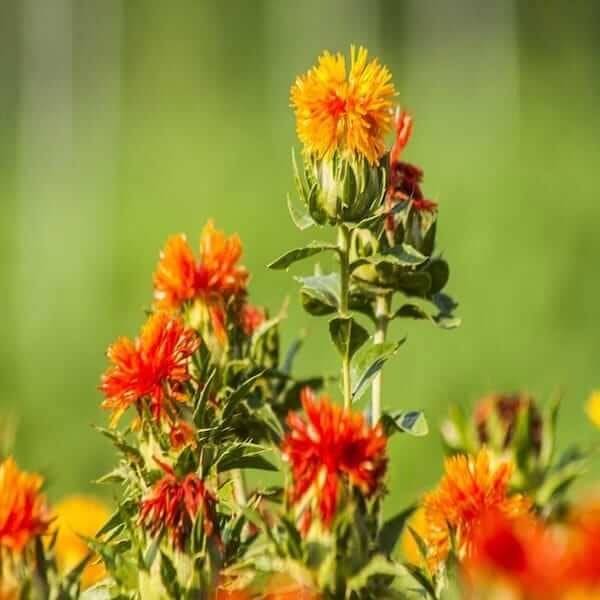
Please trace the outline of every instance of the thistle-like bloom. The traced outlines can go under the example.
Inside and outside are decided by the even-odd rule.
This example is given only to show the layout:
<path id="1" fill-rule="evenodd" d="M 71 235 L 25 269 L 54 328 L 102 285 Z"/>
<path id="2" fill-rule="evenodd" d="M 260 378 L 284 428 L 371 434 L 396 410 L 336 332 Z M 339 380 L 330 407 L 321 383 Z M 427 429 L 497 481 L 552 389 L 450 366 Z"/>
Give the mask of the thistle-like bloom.
<path id="1" fill-rule="evenodd" d="M 319 515 L 325 525 L 330 526 L 335 516 L 341 484 L 346 483 L 358 488 L 367 498 L 376 492 L 381 483 L 387 465 L 386 452 L 387 439 L 380 426 L 371 428 L 361 413 L 348 411 L 332 403 L 326 395 L 317 399 L 309 388 L 304 388 L 301 398 L 307 420 L 291 411 L 286 420 L 290 430 L 284 439 L 282 448 L 285 459 L 291 464 L 294 482 L 291 495 L 294 502 L 298 502 L 311 491 L 316 499 Z M 310 525 L 310 511 L 307 518 L 302 518 L 302 528 L 305 532 Z"/>
<path id="2" fill-rule="evenodd" d="M 155 484 L 150 493 L 142 502 L 140 513 L 140 523 L 147 528 L 150 535 L 154 536 L 164 529 L 169 535 L 174 546 L 178 549 L 183 549 L 198 515 L 202 513 L 204 533 L 209 537 L 216 533 L 215 529 L 216 517 L 215 511 L 216 501 L 201 479 L 195 473 L 191 473 L 179 480 L 170 466 L 157 461 L 161 468 L 165 471 L 165 475 Z"/>
<path id="3" fill-rule="evenodd" d="M 144 398 L 149 399 L 151 412 L 157 420 L 161 417 L 167 400 L 180 399 L 183 384 L 191 378 L 188 369 L 188 359 L 199 347 L 200 341 L 193 329 L 185 328 L 181 319 L 170 316 L 163 312 L 153 314 L 142 329 L 139 337 L 134 340 L 122 337 L 109 347 L 107 354 L 113 366 L 109 367 L 103 376 L 100 388 L 105 397 L 102 407 L 113 411 L 113 423 L 117 420 L 127 408 Z"/>
<path id="4" fill-rule="evenodd" d="M 445 459 L 445 473 L 436 489 L 425 495 L 423 504 L 428 525 L 425 537 L 429 551 L 428 560 L 430 568 L 434 569 L 445 560 L 451 548 L 451 538 L 453 534 L 460 557 L 468 552 L 473 533 L 477 528 L 483 515 L 492 509 L 511 517 L 515 517 L 528 513 L 532 502 L 525 496 L 518 494 L 509 496 L 508 486 L 513 470 L 513 463 L 503 463 L 496 467 L 491 466 L 488 452 L 484 447 L 474 456 L 459 455 Z"/>
<path id="5" fill-rule="evenodd" d="M 339 53 L 335 55 L 326 52 L 319 58 L 317 66 L 313 67 L 304 75 L 298 77 L 291 89 L 291 104 L 295 111 L 298 136 L 308 153 L 320 159 L 329 158 L 337 151 L 346 158 L 362 156 L 371 164 L 377 164 L 385 151 L 384 136 L 392 127 L 392 99 L 395 94 L 390 72 L 375 59 L 368 63 L 368 51 L 361 47 L 357 50 L 352 45 L 350 70 L 347 75 L 344 55 Z"/>
<path id="6" fill-rule="evenodd" d="M 19 554 L 34 537 L 44 534 L 48 528 L 49 516 L 45 497 L 41 492 L 43 481 L 42 477 L 37 474 L 24 472 L 19 469 L 12 457 L 8 457 L 0 465 L 0 550 L 5 549 Z"/>
<path id="7" fill-rule="evenodd" d="M 209 220 L 202 232 L 200 242 L 200 259 L 196 261 L 193 252 L 186 239 L 185 235 L 181 234 L 169 238 L 161 254 L 154 276 L 154 292 L 155 306 L 160 309 L 169 310 L 178 310 L 185 302 L 199 297 L 210 304 L 218 300 L 225 299 L 245 291 L 248 278 L 248 270 L 237 264 L 242 254 L 242 245 L 238 236 L 234 235 L 228 238 L 222 232 L 215 229 L 213 221 Z"/>

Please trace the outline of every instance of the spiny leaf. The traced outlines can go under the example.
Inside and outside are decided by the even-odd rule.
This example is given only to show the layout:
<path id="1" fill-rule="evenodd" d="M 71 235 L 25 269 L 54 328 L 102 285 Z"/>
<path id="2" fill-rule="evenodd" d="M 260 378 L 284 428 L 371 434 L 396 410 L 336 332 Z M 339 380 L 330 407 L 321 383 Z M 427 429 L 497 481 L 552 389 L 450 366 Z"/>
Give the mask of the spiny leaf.
<path id="1" fill-rule="evenodd" d="M 295 206 L 289 194 L 287 196 L 287 204 L 289 213 L 292 220 L 296 226 L 299 230 L 303 231 L 315 225 L 316 224 L 312 217 L 306 211 L 302 211 Z"/>
<path id="2" fill-rule="evenodd" d="M 326 242 L 313 241 L 303 247 L 290 250 L 278 258 L 271 262 L 267 267 L 271 269 L 286 269 L 294 263 L 328 250 L 337 251 L 337 246 Z"/>

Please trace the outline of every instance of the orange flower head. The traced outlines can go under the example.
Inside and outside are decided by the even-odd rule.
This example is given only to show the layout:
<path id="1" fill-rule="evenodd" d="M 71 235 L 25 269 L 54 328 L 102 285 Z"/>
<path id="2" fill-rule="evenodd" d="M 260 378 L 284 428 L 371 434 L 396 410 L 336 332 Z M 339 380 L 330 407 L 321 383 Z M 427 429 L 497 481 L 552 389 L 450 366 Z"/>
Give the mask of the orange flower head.
<path id="1" fill-rule="evenodd" d="M 368 63 L 368 51 L 361 47 L 357 50 L 352 45 L 350 71 L 346 72 L 345 57 L 339 53 L 335 55 L 325 52 L 318 60 L 318 64 L 303 75 L 298 77 L 291 89 L 291 104 L 295 111 L 298 137 L 308 153 L 320 159 L 331 158 L 336 151 L 347 157 L 363 157 L 372 165 L 378 163 L 385 150 L 384 137 L 392 126 L 392 99 L 395 94 L 390 72 L 375 59 Z"/>
<path id="2" fill-rule="evenodd" d="M 513 468 L 512 463 L 503 463 L 496 467 L 492 467 L 488 451 L 483 447 L 475 456 L 458 455 L 445 459 L 445 473 L 436 489 L 425 495 L 423 505 L 428 525 L 425 537 L 430 553 L 428 559 L 430 568 L 434 569 L 445 560 L 451 548 L 451 535 L 454 535 L 459 555 L 464 555 L 468 550 L 473 533 L 477 528 L 483 515 L 491 509 L 513 517 L 528 513 L 532 503 L 527 497 L 517 494 L 509 496 L 508 487 Z"/>
<path id="3" fill-rule="evenodd" d="M 152 536 L 157 535 L 164 527 L 169 534 L 174 547 L 182 550 L 192 530 L 194 522 L 200 512 L 202 512 L 204 533 L 209 537 L 215 534 L 216 515 L 215 513 L 216 501 L 214 497 L 206 487 L 204 482 L 194 473 L 190 473 L 182 479 L 177 478 L 172 468 L 158 461 L 157 462 L 166 474 L 155 484 L 150 493 L 142 502 L 140 513 L 140 522 Z"/>
<path id="4" fill-rule="evenodd" d="M 107 354 L 113 365 L 109 367 L 103 376 L 100 388 L 105 397 L 101 407 L 114 411 L 114 422 L 130 406 L 135 404 L 144 397 L 149 399 L 152 413 L 157 420 L 162 416 L 166 400 L 182 398 L 182 384 L 189 380 L 188 359 L 199 348 L 200 340 L 193 330 L 185 327 L 181 319 L 172 317 L 163 312 L 158 312 L 151 316 L 142 329 L 139 337 L 134 340 L 122 337 L 109 347 Z"/>
<path id="5" fill-rule="evenodd" d="M 327 396 L 316 399 L 310 388 L 304 388 L 301 394 L 306 419 L 291 411 L 286 420 L 290 430 L 284 439 L 282 448 L 285 459 L 291 464 L 294 482 L 291 499 L 296 502 L 302 499 L 311 489 L 315 495 L 321 519 L 326 526 L 330 526 L 336 513 L 340 484 L 346 482 L 359 489 L 368 497 L 375 493 L 380 485 L 387 465 L 386 452 L 387 439 L 380 426 L 370 428 L 362 413 L 345 410 L 333 404 Z M 302 519 L 302 529 L 306 532 L 310 526 L 311 516 L 310 509 L 306 513 L 309 518 Z"/>
<path id="6" fill-rule="evenodd" d="M 217 304 L 222 307 L 224 301 L 233 295 L 245 293 L 249 272 L 238 264 L 242 254 L 242 245 L 238 236 L 234 235 L 228 238 L 214 227 L 214 222 L 210 219 L 203 229 L 200 241 L 200 258 L 197 262 L 184 234 L 180 234 L 169 238 L 161 254 L 154 276 L 154 299 L 156 308 L 167 310 L 179 310 L 184 302 L 199 298 L 209 305 Z"/>
<path id="7" fill-rule="evenodd" d="M 44 534 L 47 530 L 49 523 L 49 515 L 45 497 L 41 492 L 43 481 L 42 477 L 37 474 L 24 472 L 19 469 L 12 457 L 8 457 L 0 465 L 0 549 L 5 549 L 19 554 L 34 537 Z"/>

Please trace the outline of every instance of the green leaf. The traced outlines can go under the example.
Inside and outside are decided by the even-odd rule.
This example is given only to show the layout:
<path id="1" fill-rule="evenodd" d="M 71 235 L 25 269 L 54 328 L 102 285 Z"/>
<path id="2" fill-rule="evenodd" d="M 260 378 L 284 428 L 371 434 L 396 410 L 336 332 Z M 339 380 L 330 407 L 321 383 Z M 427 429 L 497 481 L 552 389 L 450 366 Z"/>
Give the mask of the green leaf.
<path id="1" fill-rule="evenodd" d="M 147 569 L 150 570 L 153 564 L 159 550 L 160 544 L 162 540 L 164 533 L 164 527 L 151 541 L 144 556 L 144 564 Z"/>
<path id="2" fill-rule="evenodd" d="M 400 273 L 395 283 L 395 287 L 409 296 L 419 296 L 424 297 L 429 294 L 431 286 L 431 277 L 429 273 L 421 271 L 417 272 Z"/>
<path id="3" fill-rule="evenodd" d="M 315 255 L 327 250 L 337 251 L 337 246 L 326 242 L 312 241 L 306 246 L 290 250 L 269 264 L 267 268 L 274 269 L 286 269 L 294 263 L 304 259 Z"/>
<path id="4" fill-rule="evenodd" d="M 415 505 L 411 505 L 393 517 L 385 521 L 380 530 L 377 539 L 380 550 L 386 555 L 391 555 L 403 530 L 405 524 L 408 519 L 413 513 L 416 507 Z"/>
<path id="5" fill-rule="evenodd" d="M 404 411 L 400 410 L 389 413 L 385 413 L 381 419 L 382 424 L 387 436 L 391 436 L 394 432 L 407 433 L 414 436 L 422 436 L 427 435 L 429 431 L 427 421 L 422 411 Z"/>
<path id="6" fill-rule="evenodd" d="M 358 593 L 366 589 L 370 578 L 379 575 L 386 575 L 394 577 L 405 576 L 406 570 L 403 565 L 391 561 L 381 554 L 376 554 L 360 571 L 347 580 L 347 590 Z"/>
<path id="7" fill-rule="evenodd" d="M 296 278 L 302 285 L 300 292 L 302 304 L 309 314 L 320 316 L 333 313 L 337 311 L 340 303 L 340 279 L 337 273 L 322 275 L 316 275 Z"/>
<path id="8" fill-rule="evenodd" d="M 170 558 L 165 553 L 161 552 L 160 555 L 161 560 L 160 563 L 160 574 L 161 580 L 166 590 L 172 598 L 177 598 L 181 597 L 181 592 L 177 577 L 177 572 Z"/>
<path id="9" fill-rule="evenodd" d="M 252 376 L 248 377 L 238 388 L 233 391 L 226 401 L 222 416 L 223 420 L 225 420 L 232 416 L 235 409 L 240 401 L 244 399 L 250 392 L 257 380 L 264 375 L 264 370 Z"/>
<path id="10" fill-rule="evenodd" d="M 389 342 L 363 347 L 354 357 L 351 363 L 351 374 L 352 396 L 353 401 L 358 400 L 363 394 L 369 386 L 372 380 L 388 359 L 396 353 L 405 340 L 405 338 L 397 342 Z"/>
<path id="11" fill-rule="evenodd" d="M 449 266 L 447 262 L 440 258 L 434 258 L 425 266 L 425 271 L 428 272 L 431 278 L 431 287 L 429 293 L 431 294 L 435 294 L 441 291 L 447 283 L 449 279 Z"/>
<path id="12" fill-rule="evenodd" d="M 279 469 L 261 455 L 246 455 L 248 456 L 231 457 L 218 463 L 218 471 L 221 472 L 234 469 L 251 469 L 269 471 L 276 471 Z"/>
<path id="13" fill-rule="evenodd" d="M 208 402 L 209 392 L 212 382 L 216 375 L 218 369 L 214 368 L 210 373 L 203 385 L 200 392 L 197 396 L 196 405 L 192 417 L 194 422 L 197 427 L 203 427 L 205 410 Z"/>
<path id="14" fill-rule="evenodd" d="M 316 224 L 308 212 L 299 210 L 294 204 L 289 194 L 287 196 L 287 204 L 289 213 L 292 220 L 296 226 L 299 230 L 303 231 L 311 227 Z"/>
<path id="15" fill-rule="evenodd" d="M 369 333 L 357 322 L 351 316 L 346 317 L 336 317 L 329 322 L 329 330 L 331 338 L 334 344 L 342 357 L 352 358 L 356 352 L 370 337 Z"/>
<path id="16" fill-rule="evenodd" d="M 410 303 L 406 303 L 396 310 L 392 317 L 393 318 L 410 318 L 418 320 L 427 320 L 443 329 L 453 329 L 459 326 L 461 322 L 461 318 L 454 318 L 449 315 L 439 314 L 435 316 L 431 315 L 418 305 Z"/>

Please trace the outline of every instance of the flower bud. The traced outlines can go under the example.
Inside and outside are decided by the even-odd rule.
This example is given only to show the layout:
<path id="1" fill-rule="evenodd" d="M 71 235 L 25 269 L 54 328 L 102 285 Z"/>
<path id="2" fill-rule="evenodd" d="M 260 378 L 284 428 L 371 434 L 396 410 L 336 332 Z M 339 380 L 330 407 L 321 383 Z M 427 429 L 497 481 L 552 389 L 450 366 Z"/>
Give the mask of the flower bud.
<path id="1" fill-rule="evenodd" d="M 367 161 L 360 159 L 346 160 L 336 156 L 332 159 L 307 159 L 307 179 L 315 184 L 314 197 L 309 198 L 307 204 L 313 218 L 318 222 L 328 221 L 332 223 L 345 222 L 356 222 L 369 216 L 377 207 L 383 197 L 385 182 L 385 175 L 382 168 L 369 165 Z"/>

